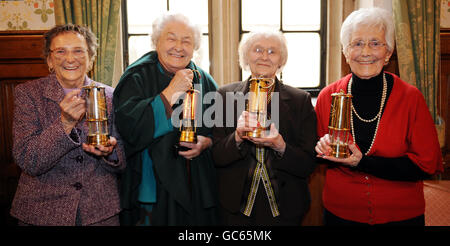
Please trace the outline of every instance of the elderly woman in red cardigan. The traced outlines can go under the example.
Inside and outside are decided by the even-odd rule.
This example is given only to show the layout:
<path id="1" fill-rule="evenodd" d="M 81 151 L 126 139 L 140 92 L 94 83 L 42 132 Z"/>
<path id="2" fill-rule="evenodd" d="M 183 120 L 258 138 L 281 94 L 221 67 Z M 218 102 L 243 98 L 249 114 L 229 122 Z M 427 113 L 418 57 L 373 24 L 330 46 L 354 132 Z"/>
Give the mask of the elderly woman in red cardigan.
<path id="1" fill-rule="evenodd" d="M 351 73 L 323 89 L 319 95 L 316 106 L 316 111 L 318 122 L 318 135 L 320 139 L 315 147 L 317 154 L 329 163 L 326 174 L 323 196 L 325 210 L 324 221 L 326 225 L 362 225 L 366 224 L 411 225 L 424 225 L 424 214 L 425 206 L 422 180 L 427 178 L 443 169 L 441 155 L 434 123 L 422 95 L 418 89 L 403 81 L 395 75 L 384 71 L 383 67 L 388 63 L 394 49 L 394 29 L 391 15 L 385 10 L 378 8 L 357 10 L 349 15 L 342 25 L 341 34 L 341 42 L 346 60 L 351 69 Z M 352 95 L 351 130 L 350 157 L 341 159 L 329 156 L 331 150 L 328 128 L 331 100 L 331 94 L 342 90 Z"/>
<path id="2" fill-rule="evenodd" d="M 87 75 L 95 59 L 97 44 L 95 35 L 87 28 L 76 25 L 68 24 L 54 27 L 44 35 L 45 39 L 44 55 L 51 73 L 49 76 L 18 85 L 15 90 L 15 96 L 13 128 L 13 155 L 16 163 L 22 170 L 17 190 L 12 204 L 11 215 L 19 220 L 19 225 L 119 225 L 118 215 L 120 211 L 117 174 L 125 168 L 125 157 L 120 138 L 113 124 L 112 94 L 113 88 L 91 80 Z M 88 131 L 85 116 L 86 108 L 81 87 L 92 84 L 104 86 L 107 100 L 108 129 L 110 134 L 108 144 L 95 146 L 85 144 Z"/>

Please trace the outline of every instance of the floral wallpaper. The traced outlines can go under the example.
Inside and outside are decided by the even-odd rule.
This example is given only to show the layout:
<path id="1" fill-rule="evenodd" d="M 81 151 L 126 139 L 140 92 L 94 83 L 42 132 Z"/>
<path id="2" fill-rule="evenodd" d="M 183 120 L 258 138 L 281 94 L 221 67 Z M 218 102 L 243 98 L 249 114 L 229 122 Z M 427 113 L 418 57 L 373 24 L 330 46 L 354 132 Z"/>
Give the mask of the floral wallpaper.
<path id="1" fill-rule="evenodd" d="M 450 28 L 450 0 L 441 0 L 441 25 L 439 25 L 443 28 Z"/>
<path id="2" fill-rule="evenodd" d="M 51 0 L 0 0 L 0 31 L 11 30 L 47 30 L 55 25 L 54 6 L 54 2 Z M 441 0 L 441 28 L 450 28 L 450 0 Z"/>
<path id="3" fill-rule="evenodd" d="M 52 0 L 0 0 L 0 31 L 15 30 L 47 30 L 55 25 L 54 4 Z"/>

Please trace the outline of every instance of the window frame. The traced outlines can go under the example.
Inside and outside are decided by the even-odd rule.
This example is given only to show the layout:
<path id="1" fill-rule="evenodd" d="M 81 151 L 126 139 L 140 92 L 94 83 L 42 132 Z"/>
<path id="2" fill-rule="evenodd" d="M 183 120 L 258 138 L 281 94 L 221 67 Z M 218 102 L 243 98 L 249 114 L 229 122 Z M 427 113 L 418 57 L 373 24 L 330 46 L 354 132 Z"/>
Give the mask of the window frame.
<path id="1" fill-rule="evenodd" d="M 318 33 L 320 37 L 320 59 L 319 86 L 315 87 L 298 87 L 310 93 L 312 97 L 317 97 L 321 89 L 323 89 L 326 85 L 327 53 L 327 18 L 328 20 L 327 11 L 327 0 L 321 0 L 321 18 L 320 29 L 316 31 L 284 31 L 282 26 L 283 22 L 282 9 L 283 0 L 280 0 L 281 7 L 280 10 L 280 31 L 284 33 Z M 131 36 L 147 36 L 149 33 L 132 34 L 128 33 L 127 6 L 127 0 L 122 0 L 121 3 L 122 29 L 123 67 L 124 71 L 129 65 L 129 46 L 128 41 Z M 212 74 L 213 68 L 212 63 L 214 63 L 214 59 L 221 59 L 214 56 L 214 44 L 211 39 L 214 34 L 214 30 L 211 29 L 211 12 L 212 14 L 211 5 L 212 0 L 208 0 L 208 18 L 209 26 L 207 34 L 202 32 L 202 37 L 208 36 L 209 40 L 209 58 L 210 62 L 208 72 Z M 249 31 L 242 31 L 242 13 L 241 8 L 242 4 L 242 0 L 239 0 L 238 6 L 236 8 L 239 13 L 236 13 L 238 17 L 238 26 L 231 32 L 237 32 L 239 36 L 239 40 L 241 39 L 243 34 Z M 242 70 L 239 66 L 236 60 L 236 73 L 240 77 L 235 79 L 240 79 L 242 76 Z M 170 9 L 170 0 L 167 0 L 167 9 Z"/>
<path id="2" fill-rule="evenodd" d="M 283 0 L 279 0 L 280 2 L 280 27 L 279 31 L 283 33 L 315 33 L 319 34 L 320 38 L 320 58 L 321 56 L 320 65 L 319 82 L 319 86 L 315 87 L 296 87 L 306 91 L 310 93 L 312 97 L 317 97 L 321 89 L 325 88 L 326 82 L 326 67 L 327 61 L 326 57 L 327 51 L 326 47 L 327 43 L 327 0 L 321 0 L 321 8 L 320 19 L 321 21 L 319 30 L 315 31 L 299 31 L 283 30 Z M 239 37 L 241 41 L 243 34 L 250 33 L 242 29 L 242 0 L 239 0 Z M 240 76 L 242 79 L 242 69 L 240 69 Z"/>
<path id="3" fill-rule="evenodd" d="M 124 72 L 129 65 L 129 41 L 130 37 L 135 36 L 147 36 L 150 34 L 146 33 L 140 33 L 130 34 L 128 30 L 128 19 L 127 4 L 127 0 L 121 0 L 121 5 L 122 27 L 122 41 L 123 57 L 122 55 L 123 61 L 123 66 Z M 203 31 L 201 34 L 201 39 L 205 36 L 209 37 L 210 33 L 211 33 L 208 27 L 208 32 L 204 33 Z M 170 9 L 170 0 L 166 0 L 167 11 L 171 10 Z M 209 9 L 208 11 L 208 20 L 209 18 Z M 210 66 L 207 71 L 210 72 Z M 208 0 L 208 4 L 209 6 L 209 2 Z"/>

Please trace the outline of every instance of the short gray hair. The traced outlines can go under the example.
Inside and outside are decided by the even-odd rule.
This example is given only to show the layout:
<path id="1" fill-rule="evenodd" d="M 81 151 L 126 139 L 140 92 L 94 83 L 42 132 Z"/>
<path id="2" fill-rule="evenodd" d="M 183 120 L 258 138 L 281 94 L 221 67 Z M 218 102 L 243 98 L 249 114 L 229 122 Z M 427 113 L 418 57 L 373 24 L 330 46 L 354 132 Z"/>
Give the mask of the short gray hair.
<path id="1" fill-rule="evenodd" d="M 270 30 L 259 30 L 257 31 L 252 31 L 241 40 L 238 51 L 239 53 L 239 63 L 242 69 L 246 71 L 250 70 L 248 59 L 248 53 L 255 42 L 262 39 L 274 38 L 279 41 L 280 47 L 280 51 L 281 61 L 280 67 L 277 71 L 277 73 L 280 73 L 284 67 L 287 61 L 288 56 L 287 41 L 284 35 L 280 31 Z"/>
<path id="2" fill-rule="evenodd" d="M 385 37 L 387 44 L 388 51 L 392 52 L 394 50 L 395 42 L 395 29 L 393 21 L 392 16 L 387 10 L 381 8 L 376 7 L 372 8 L 362 8 L 353 12 L 347 17 L 343 23 L 341 28 L 340 39 L 344 54 L 346 54 L 349 45 L 351 40 L 352 33 L 361 26 L 366 25 L 373 28 L 377 27 L 385 31 Z"/>
<path id="3" fill-rule="evenodd" d="M 152 31 L 151 38 L 153 47 L 156 48 L 157 43 L 161 35 L 162 31 L 167 24 L 171 22 L 180 22 L 191 28 L 193 33 L 194 43 L 194 50 L 198 50 L 200 48 L 201 40 L 201 32 L 199 26 L 193 23 L 189 18 L 184 15 L 180 13 L 167 12 L 162 15 L 156 19 L 154 21 L 152 25 Z"/>
<path id="4" fill-rule="evenodd" d="M 81 34 L 79 35 L 83 36 L 87 44 L 89 57 L 91 61 L 94 61 L 97 54 L 98 43 L 97 42 L 97 38 L 94 34 L 89 27 L 75 24 L 67 23 L 69 24 L 57 25 L 52 28 L 44 34 L 44 46 L 43 55 L 45 59 L 47 59 L 51 51 L 50 47 L 52 42 L 55 37 L 61 34 L 70 33 Z"/>

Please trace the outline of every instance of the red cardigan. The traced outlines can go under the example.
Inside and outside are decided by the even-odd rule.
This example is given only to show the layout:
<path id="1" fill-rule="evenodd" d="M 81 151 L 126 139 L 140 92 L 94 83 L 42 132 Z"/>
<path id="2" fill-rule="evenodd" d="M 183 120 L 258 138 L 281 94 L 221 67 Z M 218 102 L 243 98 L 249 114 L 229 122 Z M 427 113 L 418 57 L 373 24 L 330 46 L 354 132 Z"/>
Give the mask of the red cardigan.
<path id="1" fill-rule="evenodd" d="M 391 181 L 380 178 L 342 166 L 335 168 L 327 168 L 323 194 L 323 200 L 325 208 L 334 214 L 344 219 L 363 223 L 376 224 L 409 219 L 424 214 L 425 206 L 422 181 L 413 182 L 399 181 Z M 407 156 L 424 171 L 430 174 L 443 171 L 442 159 L 435 126 L 422 94 L 417 88 L 401 80 L 398 76 L 391 74 L 394 78 L 393 88 L 386 104 L 384 112 L 380 121 L 376 138 L 373 146 L 368 156 L 396 157 Z M 320 137 L 328 133 L 328 128 L 331 100 L 331 94 L 342 90 L 347 91 L 347 86 L 352 74 L 350 74 L 322 89 L 318 97 L 316 107 L 318 136 Z"/>

